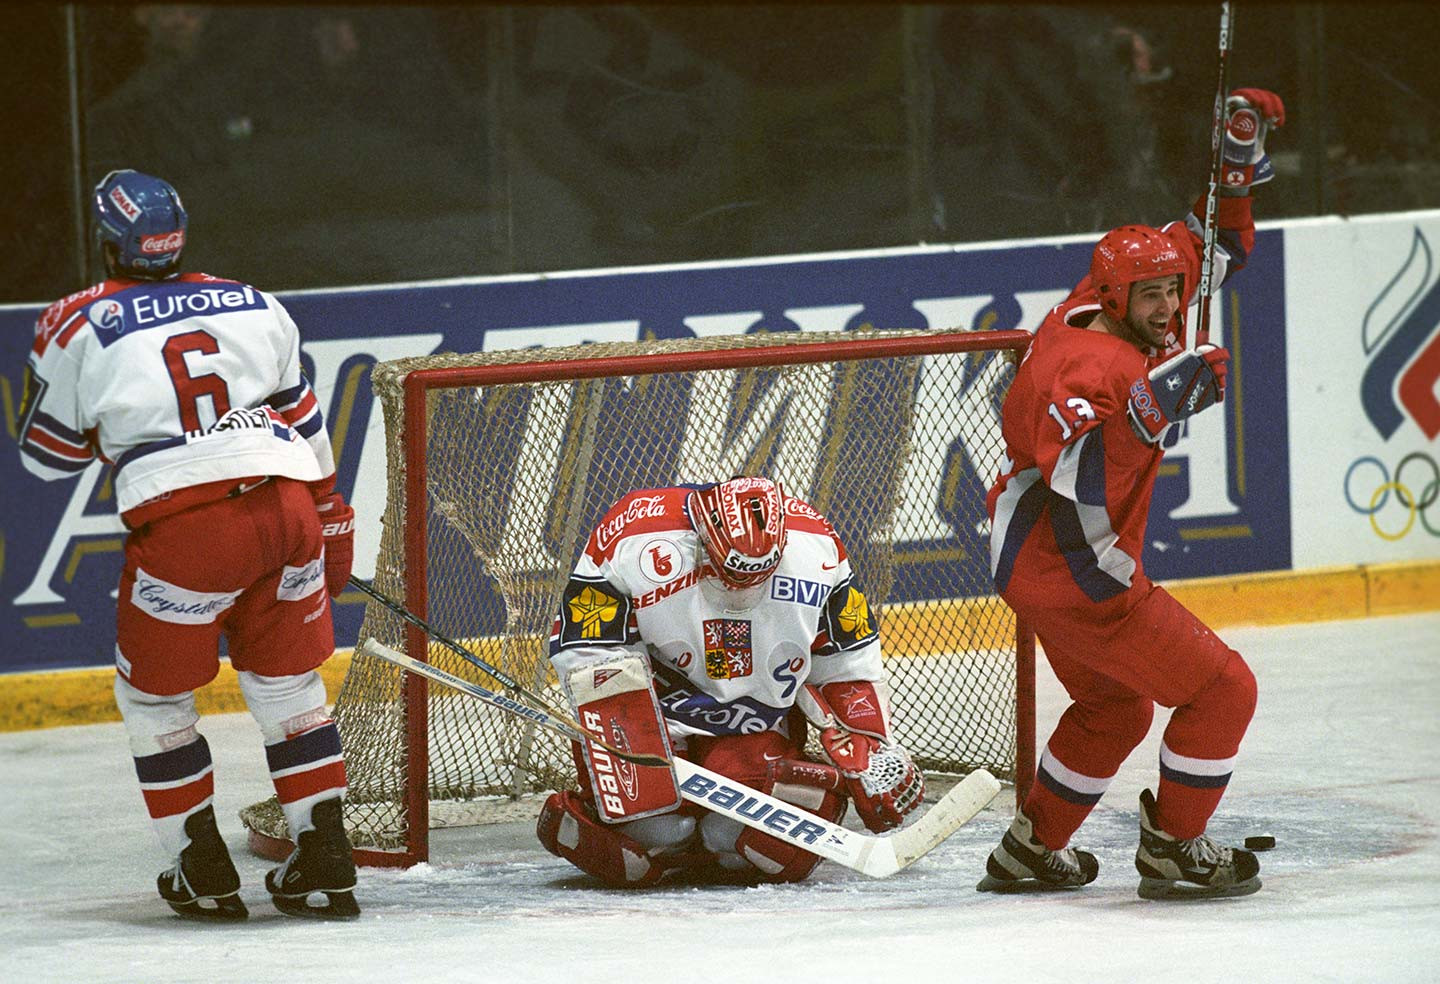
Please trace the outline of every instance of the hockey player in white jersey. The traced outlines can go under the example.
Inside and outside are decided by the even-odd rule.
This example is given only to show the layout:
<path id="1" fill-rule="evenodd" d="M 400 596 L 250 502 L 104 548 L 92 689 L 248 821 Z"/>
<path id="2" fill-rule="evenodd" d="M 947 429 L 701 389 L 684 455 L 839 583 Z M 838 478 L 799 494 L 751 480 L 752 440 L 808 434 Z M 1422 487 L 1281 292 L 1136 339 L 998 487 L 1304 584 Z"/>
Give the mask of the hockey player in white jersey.
<path id="1" fill-rule="evenodd" d="M 583 726 L 616 747 L 682 757 L 838 822 L 852 801 L 866 827 L 877 832 L 894 828 L 922 802 L 925 780 L 904 748 L 893 740 L 877 622 L 853 576 L 844 546 L 826 518 L 767 478 L 738 478 L 722 483 L 635 491 L 614 505 L 589 537 L 564 593 L 550 643 L 551 660 Z M 669 768 L 634 766 L 590 745 L 575 749 L 580 791 L 552 794 L 538 819 L 538 837 L 547 849 L 610 885 L 651 886 L 672 870 L 701 868 L 758 881 L 795 882 L 808 876 L 820 859 L 790 843 L 682 801 Z M 805 759 L 807 722 L 817 728 L 825 762 Z"/>
<path id="2" fill-rule="evenodd" d="M 129 532 L 118 595 L 115 690 L 148 813 L 172 866 L 157 879 L 160 896 L 182 917 L 217 920 L 245 919 L 239 877 L 215 822 L 211 752 L 200 731 L 193 691 L 216 677 L 222 633 L 249 708 L 260 727 L 272 779 L 297 848 L 265 881 L 277 907 L 288 914 L 332 918 L 356 917 L 355 870 L 341 819 L 346 777 L 339 735 L 325 708 L 325 689 L 316 669 L 334 650 L 330 600 L 349 579 L 354 513 L 337 492 L 331 446 L 314 393 L 301 371 L 298 328 L 276 298 L 246 284 L 179 269 L 188 231 L 188 216 L 175 189 L 161 179 L 126 169 L 108 174 L 95 189 L 91 208 L 108 278 L 45 309 L 28 360 L 20 429 L 22 460 L 29 471 L 47 480 L 69 478 L 100 460 L 110 465 L 120 515 Z"/>

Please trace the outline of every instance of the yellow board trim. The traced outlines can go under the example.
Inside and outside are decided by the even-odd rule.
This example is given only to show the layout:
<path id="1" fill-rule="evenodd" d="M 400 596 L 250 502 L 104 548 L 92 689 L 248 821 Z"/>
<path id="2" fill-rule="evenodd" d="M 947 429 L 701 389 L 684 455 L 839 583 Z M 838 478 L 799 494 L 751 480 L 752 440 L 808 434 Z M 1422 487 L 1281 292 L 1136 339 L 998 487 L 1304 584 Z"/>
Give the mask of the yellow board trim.
<path id="1" fill-rule="evenodd" d="M 1211 627 L 1290 624 L 1440 610 L 1440 561 L 1414 561 L 1184 580 L 1165 583 L 1167 590 Z M 114 668 L 84 669 L 0 675 L 4 696 L 0 706 L 0 731 L 15 731 L 120 720 L 112 695 Z M 887 608 L 882 623 L 882 640 L 891 658 L 905 658 L 974 647 L 977 639 L 995 639 L 996 649 L 1008 644 L 1014 617 L 997 597 L 960 602 L 903 604 Z M 196 692 L 197 708 L 202 714 L 245 711 L 235 671 L 224 661 L 217 679 Z M 320 670 L 332 703 L 352 657 L 351 649 L 339 650 Z M 504 665 L 493 639 L 480 642 L 481 655 Z"/>
<path id="2" fill-rule="evenodd" d="M 115 671 L 112 667 L 0 675 L 5 697 L 0 705 L 0 732 L 5 732 L 119 721 L 120 717 L 113 695 Z M 196 707 L 201 714 L 238 712 L 246 710 L 236 674 L 228 661 L 222 661 L 216 679 L 196 692 Z M 320 669 L 329 699 L 332 703 L 351 660 L 352 649 L 338 650 Z"/>

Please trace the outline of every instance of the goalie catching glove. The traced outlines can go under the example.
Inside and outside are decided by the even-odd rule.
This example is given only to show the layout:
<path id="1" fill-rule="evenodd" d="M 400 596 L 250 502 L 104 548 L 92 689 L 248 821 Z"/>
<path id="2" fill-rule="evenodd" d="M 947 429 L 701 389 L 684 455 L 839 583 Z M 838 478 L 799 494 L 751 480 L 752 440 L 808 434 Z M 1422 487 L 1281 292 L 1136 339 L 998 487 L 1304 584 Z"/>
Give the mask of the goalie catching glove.
<path id="1" fill-rule="evenodd" d="M 822 751 L 844 778 L 846 789 L 863 823 L 872 832 L 882 832 L 900 826 L 905 816 L 920 807 L 926 784 L 923 773 L 917 768 L 905 748 L 889 740 L 888 705 L 884 685 L 868 681 L 843 681 L 817 686 L 807 683 L 797 702 L 808 718 L 818 727 Z"/>

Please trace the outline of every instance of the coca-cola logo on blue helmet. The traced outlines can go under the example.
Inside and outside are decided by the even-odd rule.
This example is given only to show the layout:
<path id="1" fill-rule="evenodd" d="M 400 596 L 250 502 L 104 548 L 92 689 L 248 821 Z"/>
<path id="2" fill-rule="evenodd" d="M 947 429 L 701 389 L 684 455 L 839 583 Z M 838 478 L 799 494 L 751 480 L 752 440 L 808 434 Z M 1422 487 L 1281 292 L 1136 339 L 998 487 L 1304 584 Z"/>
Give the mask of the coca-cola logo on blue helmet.
<path id="1" fill-rule="evenodd" d="M 164 180 L 132 170 L 117 170 L 109 173 L 96 186 L 92 202 L 97 238 L 100 242 L 113 244 L 117 252 L 116 261 L 119 267 L 148 275 L 163 274 L 177 265 L 186 240 L 188 216 L 177 191 Z"/>

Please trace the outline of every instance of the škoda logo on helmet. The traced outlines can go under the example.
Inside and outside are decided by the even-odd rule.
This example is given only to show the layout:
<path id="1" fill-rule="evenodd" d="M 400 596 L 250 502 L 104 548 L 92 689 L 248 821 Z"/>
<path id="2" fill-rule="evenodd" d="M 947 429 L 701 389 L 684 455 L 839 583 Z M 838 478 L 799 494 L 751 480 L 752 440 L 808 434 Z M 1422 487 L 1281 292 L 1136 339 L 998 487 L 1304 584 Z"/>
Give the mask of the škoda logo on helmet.
<path id="1" fill-rule="evenodd" d="M 108 197 L 128 220 L 133 223 L 140 213 L 139 207 L 126 193 L 122 187 L 117 185 L 109 193 Z"/>

